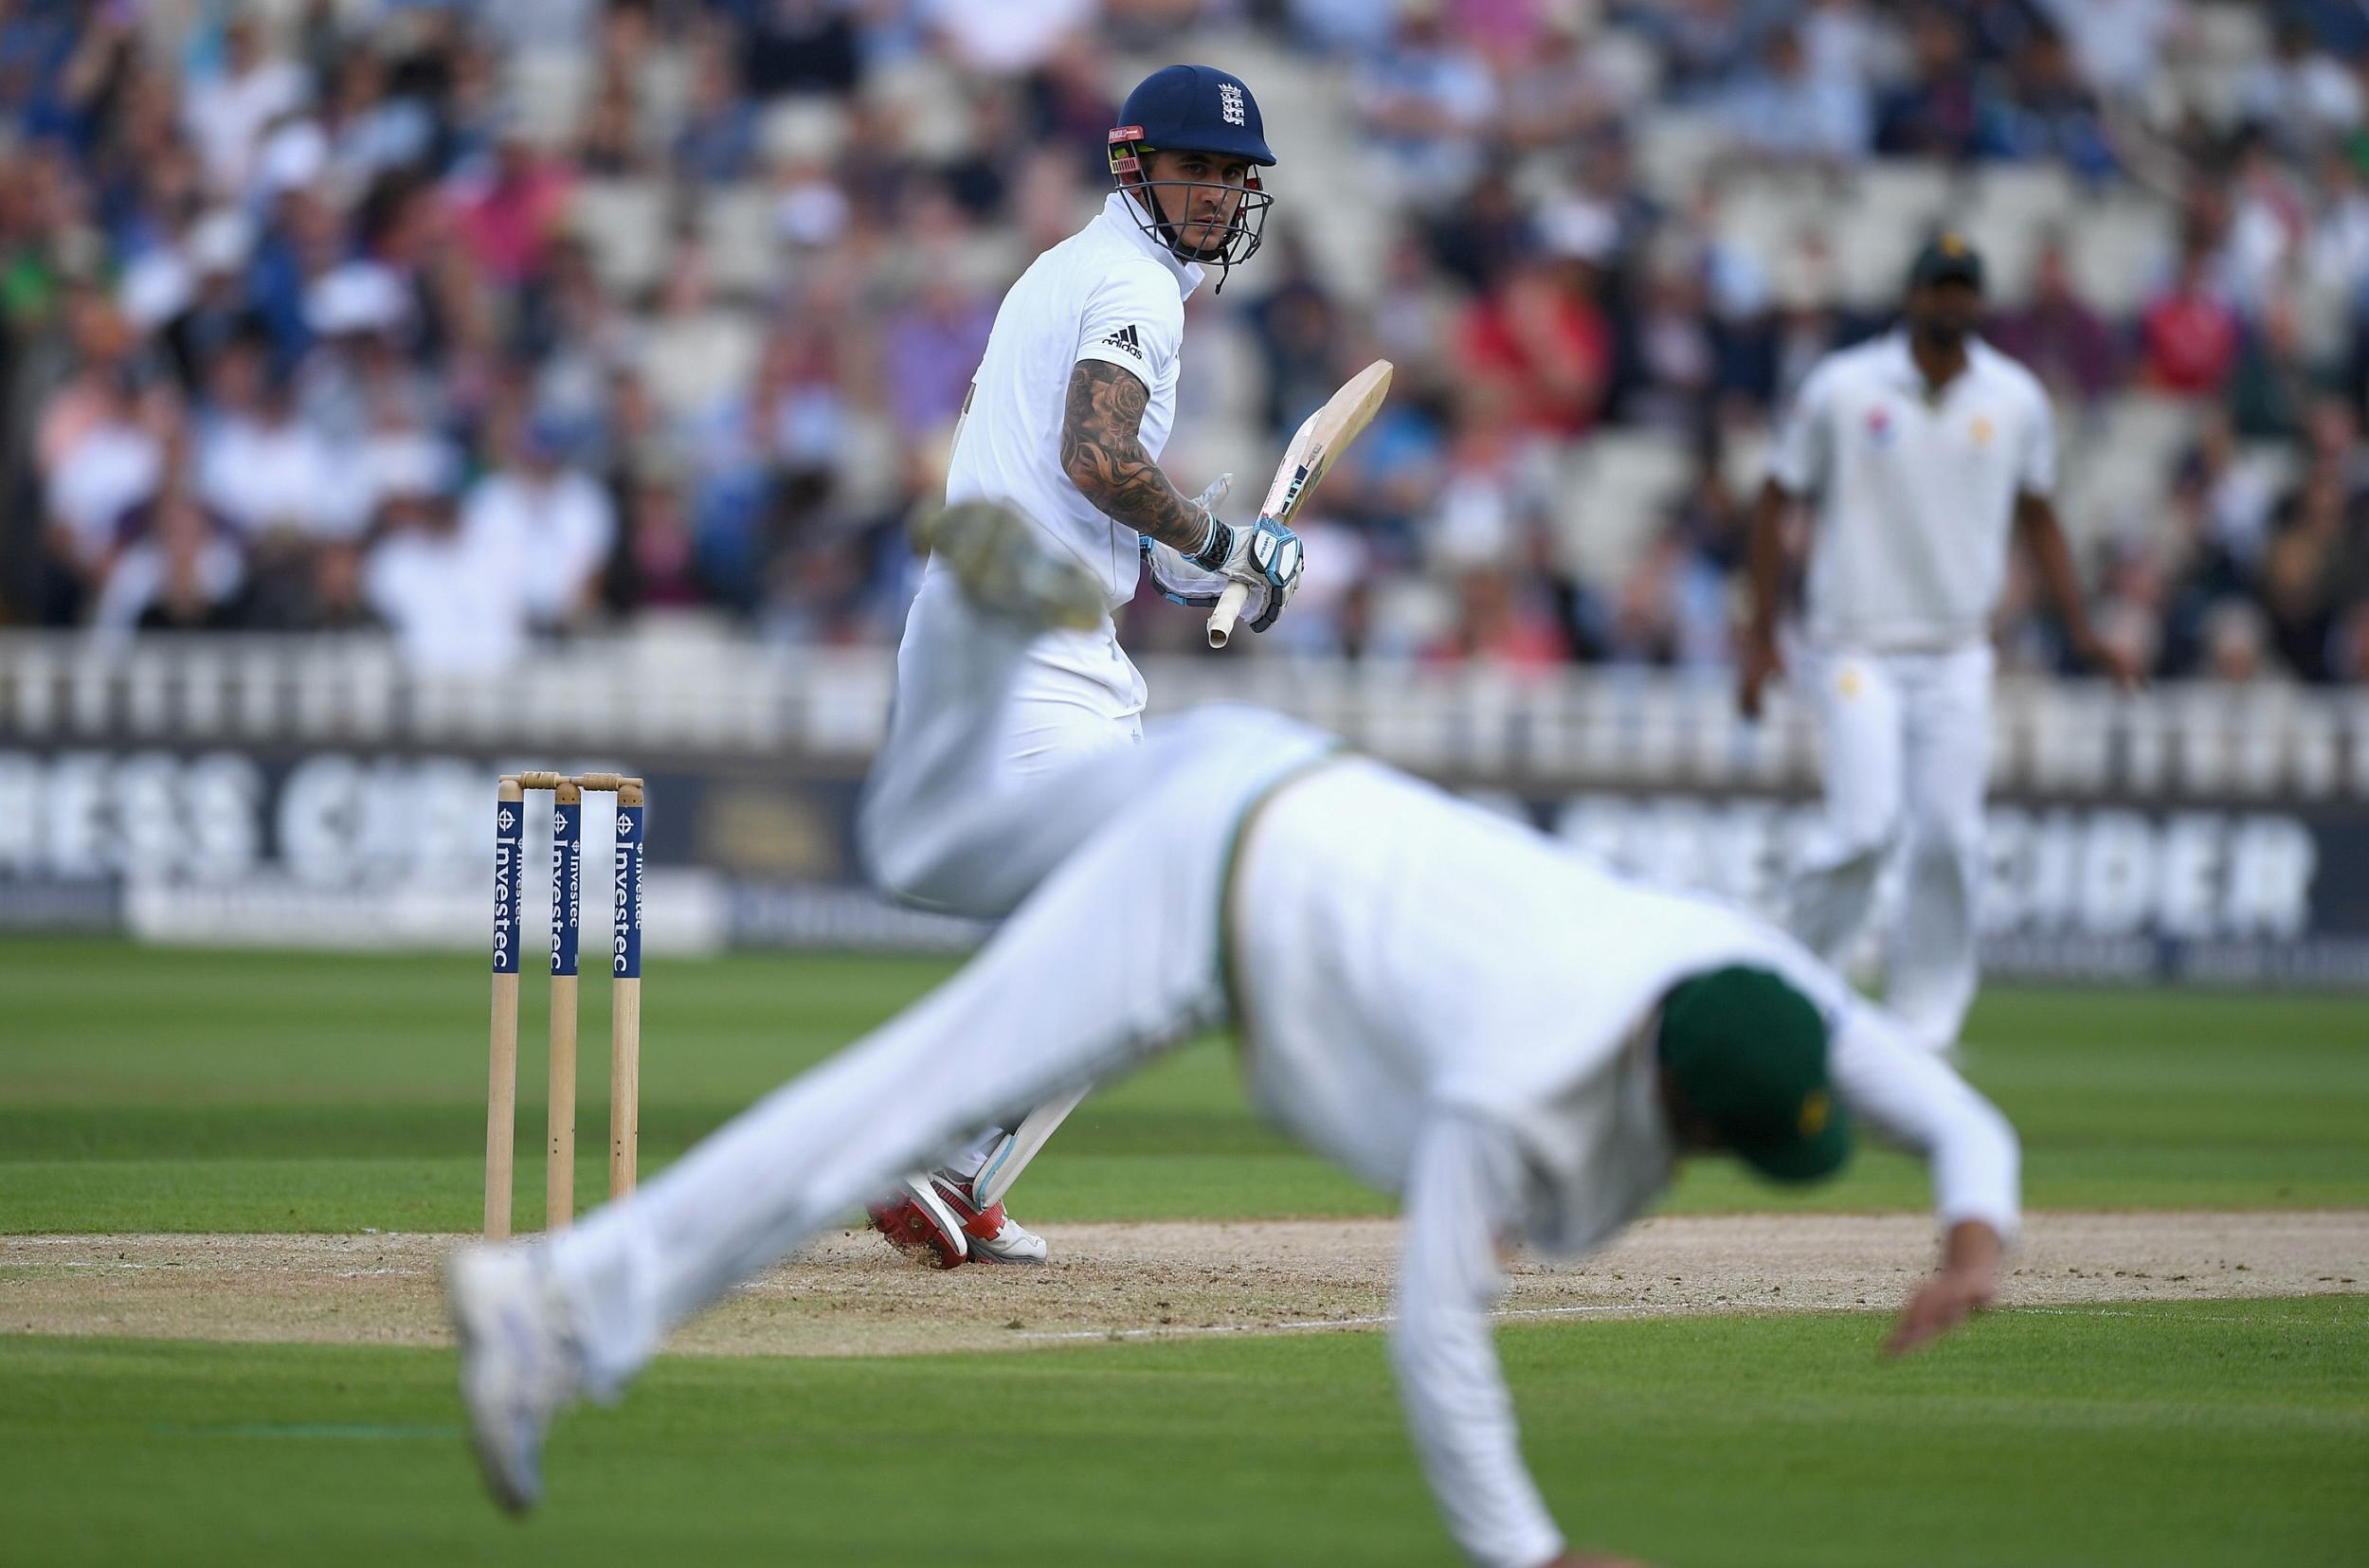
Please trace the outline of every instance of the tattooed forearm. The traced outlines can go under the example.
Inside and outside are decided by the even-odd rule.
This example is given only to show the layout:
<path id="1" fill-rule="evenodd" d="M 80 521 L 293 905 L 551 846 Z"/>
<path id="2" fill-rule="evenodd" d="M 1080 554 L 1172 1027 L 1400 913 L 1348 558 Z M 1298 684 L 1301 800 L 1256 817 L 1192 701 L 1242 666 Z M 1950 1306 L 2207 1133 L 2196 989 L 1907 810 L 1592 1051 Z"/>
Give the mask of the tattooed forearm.
<path id="1" fill-rule="evenodd" d="M 1177 490 L 1139 443 L 1139 425 L 1149 397 L 1145 384 L 1129 370 L 1104 361 L 1087 360 L 1076 363 L 1068 386 L 1060 460 L 1067 477 L 1105 514 L 1188 555 L 1201 548 L 1208 532 L 1206 514 Z"/>

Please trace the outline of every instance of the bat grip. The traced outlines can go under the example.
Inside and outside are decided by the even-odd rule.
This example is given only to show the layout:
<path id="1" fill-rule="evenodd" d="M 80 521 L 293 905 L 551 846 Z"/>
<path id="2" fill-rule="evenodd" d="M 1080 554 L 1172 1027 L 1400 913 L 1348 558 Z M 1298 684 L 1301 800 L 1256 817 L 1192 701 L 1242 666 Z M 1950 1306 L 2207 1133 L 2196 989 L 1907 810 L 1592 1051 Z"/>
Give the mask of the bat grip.
<path id="1" fill-rule="evenodd" d="M 1247 600 L 1249 588 L 1244 583 L 1233 582 L 1224 588 L 1207 622 L 1206 632 L 1208 647 L 1221 649 L 1227 646 L 1232 639 L 1237 620 Z"/>

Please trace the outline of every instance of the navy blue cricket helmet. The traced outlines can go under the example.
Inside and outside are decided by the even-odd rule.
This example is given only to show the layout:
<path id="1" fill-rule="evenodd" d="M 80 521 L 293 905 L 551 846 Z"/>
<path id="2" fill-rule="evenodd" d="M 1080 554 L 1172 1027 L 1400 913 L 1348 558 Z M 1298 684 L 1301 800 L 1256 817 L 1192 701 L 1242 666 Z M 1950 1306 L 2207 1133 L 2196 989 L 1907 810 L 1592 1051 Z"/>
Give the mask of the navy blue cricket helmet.
<path id="1" fill-rule="evenodd" d="M 1125 99 L 1119 124 L 1109 133 L 1110 166 L 1118 189 L 1134 196 L 1130 205 L 1140 227 L 1183 260 L 1217 266 L 1221 289 L 1227 271 L 1258 249 L 1264 217 L 1274 199 L 1263 188 L 1258 171 L 1277 162 L 1264 136 L 1260 111 L 1247 85 L 1233 74 L 1206 65 L 1179 64 L 1164 67 L 1144 80 Z M 1251 165 L 1239 188 L 1215 180 L 1147 179 L 1144 157 L 1154 152 L 1197 152 Z M 1183 204 L 1194 202 L 1197 189 L 1221 191 L 1222 223 L 1184 225 L 1185 228 L 1217 230 L 1197 244 L 1186 244 L 1178 225 L 1166 218 L 1159 191 L 1177 191 Z"/>

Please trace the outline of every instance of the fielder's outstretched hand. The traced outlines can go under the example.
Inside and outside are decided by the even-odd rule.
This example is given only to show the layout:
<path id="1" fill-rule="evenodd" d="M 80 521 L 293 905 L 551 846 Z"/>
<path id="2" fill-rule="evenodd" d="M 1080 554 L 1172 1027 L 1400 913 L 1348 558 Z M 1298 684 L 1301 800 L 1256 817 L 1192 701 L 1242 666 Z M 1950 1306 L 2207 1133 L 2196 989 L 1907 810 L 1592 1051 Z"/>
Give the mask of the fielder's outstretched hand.
<path id="1" fill-rule="evenodd" d="M 1992 1305 L 1996 1287 L 1988 1276 L 1968 1276 L 1945 1269 L 1933 1274 L 1912 1296 L 1885 1346 L 1888 1356 L 1908 1355 L 1959 1325 L 1976 1311 Z"/>
<path id="2" fill-rule="evenodd" d="M 1996 1297 L 1998 1271 L 2004 1246 L 1997 1231 L 1982 1221 L 1964 1221 L 1953 1227 L 1946 1241 L 1944 1262 L 1911 1296 L 1884 1348 L 1888 1356 L 1910 1354 L 1958 1326 L 1972 1314 L 1992 1305 Z"/>

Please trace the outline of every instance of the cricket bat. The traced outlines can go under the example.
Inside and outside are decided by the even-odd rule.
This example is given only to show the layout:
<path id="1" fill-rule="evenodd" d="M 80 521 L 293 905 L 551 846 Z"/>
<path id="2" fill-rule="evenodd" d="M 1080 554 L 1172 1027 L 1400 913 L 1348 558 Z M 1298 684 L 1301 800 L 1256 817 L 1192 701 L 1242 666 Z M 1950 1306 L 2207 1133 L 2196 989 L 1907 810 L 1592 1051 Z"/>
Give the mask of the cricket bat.
<path id="1" fill-rule="evenodd" d="M 1378 359 L 1346 384 L 1298 428 L 1288 445 L 1261 508 L 1261 516 L 1289 526 L 1306 498 L 1340 454 L 1371 422 L 1385 398 L 1393 373 L 1392 362 Z M 1207 621 L 1206 634 L 1209 647 L 1227 647 L 1250 587 L 1237 582 L 1226 586 Z"/>

